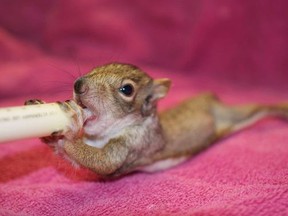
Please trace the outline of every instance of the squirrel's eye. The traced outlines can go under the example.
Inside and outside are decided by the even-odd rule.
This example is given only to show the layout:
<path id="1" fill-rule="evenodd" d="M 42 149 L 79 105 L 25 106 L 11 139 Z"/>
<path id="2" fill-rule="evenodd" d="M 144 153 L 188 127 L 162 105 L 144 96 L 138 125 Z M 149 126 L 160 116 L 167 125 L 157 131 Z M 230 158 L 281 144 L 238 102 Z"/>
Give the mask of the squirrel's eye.
<path id="1" fill-rule="evenodd" d="M 119 90 L 120 92 L 126 96 L 128 96 L 128 97 L 133 95 L 134 91 L 134 87 L 130 84 L 126 84 L 122 86 Z"/>

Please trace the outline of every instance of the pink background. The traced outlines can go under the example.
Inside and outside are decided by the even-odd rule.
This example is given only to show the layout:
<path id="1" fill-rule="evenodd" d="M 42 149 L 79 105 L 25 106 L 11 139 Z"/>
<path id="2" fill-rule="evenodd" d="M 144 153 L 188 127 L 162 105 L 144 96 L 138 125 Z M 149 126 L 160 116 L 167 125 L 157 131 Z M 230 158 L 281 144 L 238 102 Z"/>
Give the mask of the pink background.
<path id="1" fill-rule="evenodd" d="M 234 104 L 250 102 L 271 103 L 288 99 L 288 17 L 286 0 L 254 0 L 214 1 L 186 0 L 180 1 L 114 0 L 80 1 L 72 0 L 50 1 L 22 0 L 1 0 L 0 5 L 0 107 L 20 105 L 27 99 L 40 98 L 49 101 L 71 99 L 73 80 L 97 65 L 114 61 L 131 63 L 139 66 L 155 77 L 167 77 L 173 79 L 173 86 L 167 98 L 161 102 L 160 110 L 173 105 L 183 99 L 203 91 L 214 91 L 226 102 Z M 67 163 L 57 157 L 37 139 L 20 141 L 0 145 L 0 215 L 94 215 L 98 214 L 109 215 L 145 214 L 204 215 L 275 215 L 288 214 L 288 127 L 286 122 L 275 119 L 267 119 L 246 130 L 220 142 L 211 148 L 179 166 L 163 172 L 154 174 L 136 173 L 112 182 L 100 182 L 95 175 L 85 170 L 75 170 Z"/>

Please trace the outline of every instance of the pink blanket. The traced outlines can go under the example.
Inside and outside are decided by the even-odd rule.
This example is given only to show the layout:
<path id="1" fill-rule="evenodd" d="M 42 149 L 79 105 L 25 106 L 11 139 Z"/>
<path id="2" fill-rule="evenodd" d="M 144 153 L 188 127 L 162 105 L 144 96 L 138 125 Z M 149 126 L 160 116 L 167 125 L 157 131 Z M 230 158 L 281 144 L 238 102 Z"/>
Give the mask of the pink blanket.
<path id="1" fill-rule="evenodd" d="M 170 77 L 174 83 L 167 98 L 160 103 L 160 110 L 171 106 L 183 99 L 203 91 L 214 91 L 225 101 L 232 104 L 252 102 L 271 103 L 288 99 L 288 61 L 287 0 L 281 0 L 201 1 L 194 0 L 174 1 L 148 1 L 144 0 L 78 1 L 74 0 L 26 1 L 0 1 L 0 107 L 23 104 L 24 99 L 39 98 L 49 101 L 64 100 L 71 97 L 73 80 L 96 65 L 113 61 L 122 61 L 137 64 L 155 77 Z M 54 155 L 49 148 L 36 139 L 18 141 L 0 145 L 0 215 L 288 215 L 288 124 L 284 121 L 272 118 L 261 121 L 254 126 L 219 142 L 210 148 L 184 163 L 174 168 L 154 174 L 136 173 L 114 181 L 100 181 L 96 175 L 85 169 L 76 170 L 67 162 Z"/>

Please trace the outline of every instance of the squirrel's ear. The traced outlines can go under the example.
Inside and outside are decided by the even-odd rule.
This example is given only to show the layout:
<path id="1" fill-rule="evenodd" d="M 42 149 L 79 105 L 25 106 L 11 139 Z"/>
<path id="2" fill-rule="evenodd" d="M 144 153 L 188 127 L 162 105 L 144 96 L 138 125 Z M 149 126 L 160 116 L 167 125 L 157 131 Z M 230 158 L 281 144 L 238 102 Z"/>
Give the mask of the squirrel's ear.
<path id="1" fill-rule="evenodd" d="M 148 95 L 142 107 L 142 114 L 143 116 L 147 116 L 151 114 L 155 108 L 155 106 L 154 106 L 158 100 L 164 97 L 165 97 L 169 90 L 171 83 L 171 81 L 170 80 L 165 78 L 166 79 L 159 79 L 153 80 L 153 86 L 152 84 L 151 94 Z"/>
<path id="2" fill-rule="evenodd" d="M 171 85 L 171 80 L 166 78 L 161 78 L 163 79 L 155 79 L 153 82 L 152 98 L 153 100 L 157 100 L 162 98 L 165 97 L 169 90 Z"/>

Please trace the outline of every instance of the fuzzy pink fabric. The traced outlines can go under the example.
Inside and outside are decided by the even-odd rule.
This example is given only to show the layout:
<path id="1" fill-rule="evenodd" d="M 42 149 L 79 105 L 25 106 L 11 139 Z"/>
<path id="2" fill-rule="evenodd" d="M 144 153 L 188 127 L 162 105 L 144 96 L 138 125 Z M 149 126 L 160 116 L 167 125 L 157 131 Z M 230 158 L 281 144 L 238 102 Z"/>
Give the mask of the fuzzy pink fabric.
<path id="1" fill-rule="evenodd" d="M 174 105 L 183 99 L 203 91 L 214 91 L 225 101 L 232 104 L 254 102 L 271 103 L 288 99 L 287 81 L 288 77 L 288 17 L 286 0 L 259 0 L 211 1 L 185 0 L 181 1 L 109 0 L 88 1 L 64 0 L 37 1 L 5 0 L 0 2 L 0 107 L 20 105 L 27 99 L 39 98 L 49 101 L 63 100 L 71 98 L 73 80 L 96 65 L 113 61 L 123 61 L 138 65 L 155 77 L 170 77 L 174 83 L 167 98 L 161 102 L 160 109 Z M 98 179 L 96 175 L 85 169 L 76 170 L 68 163 L 54 155 L 51 150 L 37 139 L 17 141 L 0 145 L 0 215 L 288 215 L 288 124 L 284 121 L 272 118 L 261 121 L 251 128 L 227 138 L 175 168 L 154 174 L 138 173 L 126 176 L 118 180 L 105 182 Z"/>

